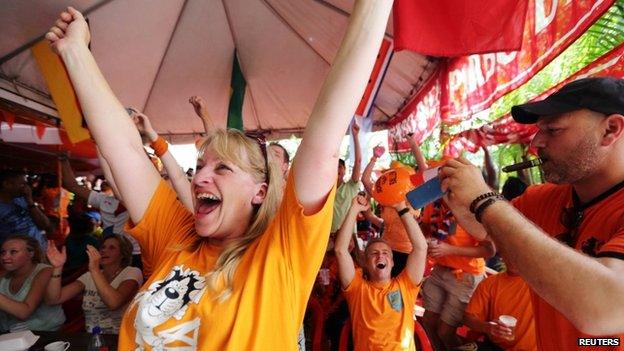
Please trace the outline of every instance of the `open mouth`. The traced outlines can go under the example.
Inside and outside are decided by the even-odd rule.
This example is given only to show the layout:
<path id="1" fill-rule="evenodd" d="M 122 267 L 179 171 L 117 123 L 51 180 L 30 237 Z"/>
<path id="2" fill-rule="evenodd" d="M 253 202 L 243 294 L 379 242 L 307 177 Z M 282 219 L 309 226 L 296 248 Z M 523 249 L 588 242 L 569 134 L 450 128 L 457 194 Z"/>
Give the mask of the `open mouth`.
<path id="1" fill-rule="evenodd" d="M 382 269 L 386 268 L 386 264 L 382 262 L 380 262 L 376 264 L 376 268 L 378 269 Z"/>
<path id="2" fill-rule="evenodd" d="M 198 201 L 197 214 L 209 214 L 221 204 L 221 199 L 214 195 L 209 193 L 198 193 L 196 196 Z"/>

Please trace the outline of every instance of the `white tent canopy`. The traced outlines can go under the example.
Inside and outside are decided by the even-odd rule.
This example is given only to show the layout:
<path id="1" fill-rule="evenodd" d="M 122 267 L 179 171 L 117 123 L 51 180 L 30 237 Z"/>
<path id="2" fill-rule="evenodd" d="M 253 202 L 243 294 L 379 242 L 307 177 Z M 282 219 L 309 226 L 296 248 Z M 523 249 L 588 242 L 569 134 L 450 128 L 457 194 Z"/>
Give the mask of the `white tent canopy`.
<path id="1" fill-rule="evenodd" d="M 92 34 L 91 49 L 110 84 L 123 104 L 141 109 L 150 117 L 155 128 L 174 142 L 189 141 L 194 134 L 202 132 L 202 125 L 188 102 L 190 95 L 201 95 L 206 99 L 209 111 L 218 125 L 225 125 L 229 99 L 231 70 L 234 50 L 238 51 L 241 67 L 248 83 L 243 111 L 245 129 L 270 130 L 272 139 L 302 132 L 321 86 L 345 32 L 353 0 L 77 0 L 3 0 L 0 15 L 3 20 L 0 42 L 0 98 L 23 104 L 37 105 L 33 101 L 53 107 L 44 81 L 29 50 L 24 50 L 35 39 L 43 35 L 64 7 L 71 5 L 88 13 Z M 404 51 L 394 54 L 374 105 L 373 117 L 377 125 L 383 125 L 421 85 L 436 65 L 424 56 Z M 391 22 L 386 32 L 392 38 Z"/>

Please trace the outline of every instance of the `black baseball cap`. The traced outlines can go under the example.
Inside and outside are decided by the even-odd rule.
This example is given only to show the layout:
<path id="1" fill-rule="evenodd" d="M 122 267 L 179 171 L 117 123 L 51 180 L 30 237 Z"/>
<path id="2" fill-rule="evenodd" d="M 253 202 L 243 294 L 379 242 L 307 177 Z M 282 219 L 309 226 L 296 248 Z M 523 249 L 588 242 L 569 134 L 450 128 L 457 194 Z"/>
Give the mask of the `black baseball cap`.
<path id="1" fill-rule="evenodd" d="M 615 114 L 620 114 L 624 115 L 624 80 L 611 77 L 594 77 L 580 79 L 567 84 L 557 91 L 541 101 L 528 103 L 512 107 L 511 114 L 516 122 L 524 124 L 531 124 L 536 122 L 540 116 L 555 115 L 582 109 L 587 109 L 608 115 Z"/>

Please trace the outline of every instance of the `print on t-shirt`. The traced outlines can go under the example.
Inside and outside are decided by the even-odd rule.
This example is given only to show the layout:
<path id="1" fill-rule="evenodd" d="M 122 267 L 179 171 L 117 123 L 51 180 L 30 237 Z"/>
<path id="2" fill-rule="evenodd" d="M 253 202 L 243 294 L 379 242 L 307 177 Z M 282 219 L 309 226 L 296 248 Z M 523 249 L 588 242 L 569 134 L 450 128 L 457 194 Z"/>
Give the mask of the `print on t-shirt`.
<path id="1" fill-rule="evenodd" d="M 397 291 L 392 291 L 387 294 L 388 300 L 390 304 L 393 309 L 400 312 L 403 308 L 403 303 L 402 296 L 400 290 L 395 290 Z"/>
<path id="2" fill-rule="evenodd" d="M 155 281 L 148 290 L 140 293 L 135 298 L 133 304 L 138 304 L 137 312 L 135 320 L 137 350 L 143 350 L 143 344 L 150 345 L 153 350 L 161 350 L 167 348 L 167 343 L 178 342 L 188 343 L 189 349 L 195 349 L 197 345 L 197 334 L 199 326 L 199 318 L 190 321 L 186 321 L 167 330 L 160 331 L 156 335 L 155 328 L 173 318 L 181 321 L 190 303 L 198 303 L 205 290 L 205 279 L 199 272 L 189 269 L 184 269 L 183 265 L 173 267 L 171 272 L 162 280 Z M 187 336 L 190 332 L 192 337 Z"/>

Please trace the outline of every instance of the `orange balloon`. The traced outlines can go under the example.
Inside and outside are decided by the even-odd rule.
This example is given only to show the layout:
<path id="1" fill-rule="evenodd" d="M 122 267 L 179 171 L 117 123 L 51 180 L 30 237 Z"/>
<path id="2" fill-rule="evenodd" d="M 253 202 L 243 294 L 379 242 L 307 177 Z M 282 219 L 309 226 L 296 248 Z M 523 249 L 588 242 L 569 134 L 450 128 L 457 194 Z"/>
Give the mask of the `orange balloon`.
<path id="1" fill-rule="evenodd" d="M 411 167 L 400 162 L 401 161 L 393 160 L 390 164 L 390 169 L 404 168 L 409 170 L 410 174 L 415 174 L 415 170 Z"/>
<path id="2" fill-rule="evenodd" d="M 409 176 L 414 172 L 408 167 L 398 167 L 396 168 L 385 171 L 375 183 L 372 193 L 373 198 L 382 205 L 387 206 L 391 206 L 406 200 L 406 194 L 414 188 Z"/>

